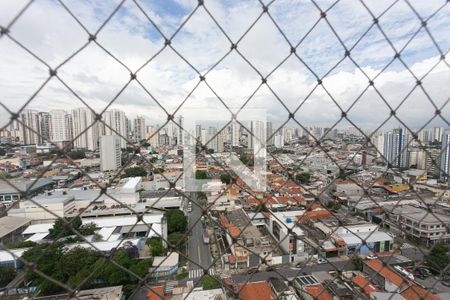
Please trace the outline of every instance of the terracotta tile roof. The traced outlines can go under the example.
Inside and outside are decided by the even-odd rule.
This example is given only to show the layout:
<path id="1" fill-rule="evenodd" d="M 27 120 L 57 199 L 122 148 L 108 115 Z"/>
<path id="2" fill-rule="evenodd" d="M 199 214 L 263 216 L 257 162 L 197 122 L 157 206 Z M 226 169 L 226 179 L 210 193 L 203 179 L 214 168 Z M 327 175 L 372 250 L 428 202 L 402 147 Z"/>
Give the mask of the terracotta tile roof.
<path id="1" fill-rule="evenodd" d="M 260 282 L 256 282 L 244 284 L 238 284 L 238 289 L 240 289 L 239 295 L 241 299 L 246 300 L 271 300 L 271 289 L 267 281 L 262 281 Z"/>
<path id="2" fill-rule="evenodd" d="M 402 287 L 408 281 L 393 271 L 388 267 L 383 265 L 383 264 L 379 259 L 375 259 L 367 262 L 365 263 L 373 270 L 381 275 L 386 279 L 398 287 Z"/>
<path id="3" fill-rule="evenodd" d="M 163 286 L 158 286 L 150 289 L 147 293 L 147 299 L 150 300 L 159 300 L 166 299 L 164 295 L 164 290 Z"/>
<path id="4" fill-rule="evenodd" d="M 237 226 L 233 224 L 230 224 L 228 220 L 224 214 L 222 212 L 219 217 L 220 219 L 220 221 L 223 227 L 227 229 L 230 235 L 234 238 L 238 238 L 241 232 Z"/>
<path id="5" fill-rule="evenodd" d="M 239 237 L 241 232 L 238 227 L 237 227 L 234 225 L 229 225 L 228 229 L 229 233 L 233 238 L 237 238 Z"/>
<path id="6" fill-rule="evenodd" d="M 366 277 L 360 274 L 358 274 L 358 275 L 352 278 L 352 282 L 363 290 L 366 295 L 369 295 L 377 290 L 369 281 Z"/>
<path id="7" fill-rule="evenodd" d="M 383 185 L 383 188 L 387 191 L 394 194 L 397 194 L 397 191 L 393 190 L 395 189 L 390 186 Z"/>
<path id="8" fill-rule="evenodd" d="M 408 300 L 439 300 L 442 299 L 432 293 L 427 291 L 427 290 L 415 284 L 414 284 L 409 287 L 400 293 L 402 296 Z"/>
<path id="9" fill-rule="evenodd" d="M 304 287 L 305 291 L 310 295 L 316 300 L 333 300 L 333 298 L 332 296 L 327 289 L 320 284 L 316 284 L 318 285 L 311 285 Z"/>
<path id="10" fill-rule="evenodd" d="M 330 212 L 327 210 L 316 210 L 314 211 L 309 211 L 304 214 L 300 219 L 300 222 L 304 223 L 305 222 L 309 220 L 317 221 L 318 219 L 331 218 L 332 216 L 331 212 Z"/>

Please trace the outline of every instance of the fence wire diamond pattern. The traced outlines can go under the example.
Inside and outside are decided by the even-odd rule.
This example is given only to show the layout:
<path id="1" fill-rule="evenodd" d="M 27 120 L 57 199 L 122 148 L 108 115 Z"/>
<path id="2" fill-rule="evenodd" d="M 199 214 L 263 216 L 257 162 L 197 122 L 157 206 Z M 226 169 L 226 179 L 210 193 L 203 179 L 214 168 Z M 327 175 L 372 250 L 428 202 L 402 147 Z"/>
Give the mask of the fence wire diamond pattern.
<path id="1" fill-rule="evenodd" d="M 373 260 L 362 260 L 358 249 L 364 248 L 374 253 L 383 252 L 374 246 L 374 237 L 396 222 L 395 217 L 404 205 L 404 200 L 393 198 L 389 206 L 381 205 L 374 192 L 386 176 L 404 177 L 403 171 L 390 162 L 384 170 L 364 181 L 357 176 L 346 174 L 357 157 L 364 156 L 369 148 L 378 157 L 391 162 L 401 158 L 402 152 L 388 159 L 373 141 L 383 127 L 396 121 L 411 138 L 404 145 L 419 148 L 430 162 L 421 175 L 434 169 L 448 177 L 438 160 L 444 155 L 445 147 L 436 156 L 418 135 L 436 120 L 449 127 L 447 105 L 450 99 L 446 89 L 429 84 L 440 74 L 449 74 L 448 41 L 434 30 L 433 21 L 448 25 L 449 9 L 448 1 L 441 1 L 433 9 L 423 10 L 424 4 L 416 1 L 392 1 L 376 10 L 370 1 L 353 1 L 354 11 L 340 16 L 342 1 L 255 1 L 247 15 L 239 15 L 239 31 L 220 15 L 215 1 L 200 1 L 184 6 L 191 10 L 170 31 L 145 1 L 121 1 L 93 27 L 79 12 L 76 1 L 54 1 L 67 20 L 83 33 L 84 42 L 69 52 L 58 53 L 58 62 L 39 48 L 35 48 L 14 31 L 40 1 L 30 0 L 19 9 L 8 11 L 8 19 L 0 22 L 0 48 L 7 43 L 41 66 L 40 83 L 18 105 L 2 95 L 0 105 L 10 119 L 2 122 L 2 131 L 15 124 L 46 142 L 53 142 L 20 116 L 34 106 L 41 93 L 55 82 L 78 105 L 92 113 L 91 124 L 72 135 L 71 142 L 54 146 L 58 149 L 24 188 L 8 177 L 0 177 L 3 184 L 21 194 L 6 210 L 6 214 L 27 201 L 46 213 L 49 219 L 58 220 L 63 228 L 44 243 L 32 246 L 40 250 L 24 256 L 4 243 L 0 245 L 5 254 L 9 254 L 23 267 L 16 277 L 18 284 L 40 282 L 34 297 L 44 296 L 44 291 L 62 294 L 61 298 L 87 299 L 81 290 L 105 286 L 105 272 L 118 273 L 122 278 L 108 280 L 124 286 L 124 293 L 132 300 L 145 296 L 164 299 L 170 283 L 176 285 L 190 281 L 195 288 L 210 282 L 224 290 L 222 297 L 236 299 L 245 298 L 252 283 L 262 281 L 272 283 L 276 299 L 325 299 L 332 290 L 337 297 L 353 299 L 368 298 L 371 289 L 383 291 L 378 274 L 393 274 L 398 290 L 407 299 L 434 299 L 437 286 L 449 273 L 449 265 L 427 258 L 439 245 L 420 245 L 413 248 L 420 257 L 415 266 L 424 264 L 436 274 L 426 288 L 391 266 L 402 249 L 413 242 L 410 225 L 400 226 L 395 236 L 395 250 Z M 268 170 L 272 176 L 279 176 L 281 184 L 270 182 L 266 192 L 251 191 L 218 156 L 208 154 L 209 144 L 226 132 L 232 124 L 238 123 L 247 137 L 255 134 L 247 123 L 239 121 L 239 112 L 253 105 L 261 106 L 261 92 L 266 94 L 277 113 L 277 128 L 265 136 L 263 143 L 268 145 L 286 125 L 296 126 L 303 132 L 310 145 L 294 163 L 286 163 L 284 154 L 296 151 L 294 145 L 283 153 L 278 149 L 268 147 Z M 230 175 L 230 182 L 218 193 L 187 192 L 179 186 L 183 173 L 171 178 L 164 170 L 158 174 L 169 186 L 158 194 L 158 198 L 141 210 L 119 198 L 112 187 L 130 167 L 137 165 L 156 175 L 161 164 L 142 153 L 154 139 L 159 137 L 167 126 L 175 126 L 185 137 L 196 139 L 200 150 L 196 154 L 197 161 L 207 161 L 223 173 Z M 36 200 L 32 192 L 41 179 L 63 160 L 77 170 L 81 177 L 93 185 L 97 194 L 76 213 L 62 215 Z M 98 126 L 121 138 L 129 147 L 129 155 L 107 181 L 101 180 L 78 163 L 69 153 L 76 141 Z M 71 65 L 90 51 L 98 51 L 122 76 L 123 84 L 110 89 L 101 109 L 81 87 L 73 86 L 70 75 Z M 163 117 L 164 123 L 138 142 L 106 120 L 107 111 L 122 101 L 129 90 L 138 90 L 145 99 L 144 105 L 149 105 Z M 102 244 L 84 233 L 88 228 L 75 224 L 95 209 L 100 199 L 108 199 L 132 218 L 132 223 L 123 227 L 113 251 L 104 251 Z M 105 31 L 117 19 L 127 18 L 131 10 L 151 39 L 161 41 L 138 63 L 123 56 L 116 44 L 111 47 L 104 41 Z M 184 127 L 179 117 L 195 96 L 208 94 L 208 100 L 235 117 L 209 137 L 206 142 Z M 180 70 L 195 76 L 189 79 L 189 91 L 170 105 L 148 78 L 145 70 L 155 62 L 168 60 L 165 56 L 181 65 Z M 271 266 L 276 255 L 301 239 L 309 253 L 330 253 L 330 241 L 335 241 L 343 229 L 357 240 L 358 248 L 347 252 L 343 261 L 324 255 L 324 269 L 312 254 L 297 262 L 287 261 Z M 63 281 L 68 271 L 79 266 L 62 263 L 59 269 L 46 269 L 43 260 L 58 254 L 53 253 L 63 243 L 63 249 L 73 249 L 66 236 L 98 253 L 90 265 L 70 281 Z M 148 216 L 168 213 L 161 206 L 166 197 L 181 197 L 189 227 L 175 239 L 169 239 Z M 123 249 L 131 250 L 129 237 L 144 227 L 167 248 L 167 256 L 155 258 L 133 262 L 123 258 Z M 238 109 L 225 90 L 219 86 L 215 71 L 233 58 L 234 66 L 252 78 L 253 88 L 241 94 Z M 336 221 L 336 227 L 319 219 L 289 218 L 289 222 L 279 213 L 282 209 L 272 205 L 272 198 L 283 196 L 293 183 L 299 191 L 288 203 L 301 203 L 305 212 L 324 211 L 323 215 Z M 204 36 L 205 60 L 194 57 L 182 46 L 186 28 L 200 16 L 214 31 L 214 36 Z M 351 125 L 360 145 L 345 162 L 330 153 L 329 135 L 344 124 Z M 429 202 L 413 181 L 403 183 L 411 198 L 425 208 L 418 225 L 431 218 L 448 230 L 449 222 L 433 208 L 446 197 L 444 192 Z M 280 80 L 291 70 L 288 65 L 300 69 L 316 82 L 293 101 L 286 100 L 293 96 L 280 93 Z M 336 172 L 318 186 L 299 179 L 298 173 L 319 152 Z M 319 109 L 332 111 L 337 117 L 320 137 L 309 126 L 307 113 L 319 94 L 329 105 Z M 360 89 L 348 103 L 342 103 L 342 93 L 337 94 L 333 74 L 350 67 L 358 76 Z M 261 215 L 278 226 L 284 237 L 271 231 L 265 252 L 259 253 L 248 239 Z M 385 216 L 370 233 L 358 234 L 350 224 L 362 203 Z M 188 278 L 165 281 L 165 289 L 154 289 L 159 284 L 155 273 L 171 263 L 171 253 L 176 253 L 187 268 Z M 409 79 L 407 92 L 400 96 L 382 89 L 377 81 L 386 79 L 397 82 L 387 74 L 394 68 L 402 70 Z M 369 131 L 361 127 L 362 122 L 354 112 L 369 95 L 377 99 L 368 110 L 384 112 Z M 193 253 L 190 244 L 199 239 L 204 226 L 214 229 L 208 251 L 214 251 L 207 264 Z M 417 92 L 433 114 L 423 116 L 427 121 L 417 126 L 404 116 L 416 103 L 410 100 Z M 331 280 L 320 280 L 321 287 L 314 292 L 298 286 L 305 274 L 321 270 L 335 271 Z M 221 213 L 214 211 L 223 198 L 238 192 L 244 211 L 254 211 L 244 218 L 236 211 Z M 338 204 L 330 191 L 344 182 L 355 186 L 361 192 L 352 202 Z M 411 61 L 418 42 L 437 58 L 419 69 Z M 341 286 L 337 283 L 350 271 L 364 270 L 370 265 L 373 271 L 366 274 L 364 283 Z M 294 25 L 300 27 L 293 30 L 280 17 L 298 10 L 309 10 L 309 17 Z M 272 30 L 279 38 L 273 46 L 270 33 L 264 45 L 252 44 L 258 26 Z M 258 259 L 255 270 L 247 260 L 244 267 L 231 270 L 223 266 L 241 258 L 237 253 Z M 397 17 L 400 6 L 409 16 L 404 23 L 398 22 L 398 31 L 385 21 L 390 13 Z M 364 55 L 377 62 L 377 70 L 367 68 Z M 356 27 L 351 36 L 341 30 L 344 23 Z M 350 19 L 352 13 L 365 16 L 358 25 Z M 195 297 L 195 289 L 189 289 L 181 298 Z M 328 32 L 326 39 L 315 39 L 314 34 Z M 314 222 L 320 223 L 324 233 L 318 233 Z M 371 48 L 369 43 L 376 39 L 377 48 Z M 248 209 L 247 203 L 254 203 L 257 208 Z M 351 294 L 338 294 L 347 288 Z M 18 82 L 28 78 L 11 78 Z M 9 60 L 3 54 L 0 60 Z"/>

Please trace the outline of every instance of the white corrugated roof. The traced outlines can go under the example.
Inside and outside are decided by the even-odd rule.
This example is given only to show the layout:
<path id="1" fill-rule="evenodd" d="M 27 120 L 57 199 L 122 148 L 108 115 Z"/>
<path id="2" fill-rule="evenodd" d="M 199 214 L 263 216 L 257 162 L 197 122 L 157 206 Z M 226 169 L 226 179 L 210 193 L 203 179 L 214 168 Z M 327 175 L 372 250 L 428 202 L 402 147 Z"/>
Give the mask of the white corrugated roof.
<path id="1" fill-rule="evenodd" d="M 79 243 L 68 245 L 65 247 L 70 250 L 77 247 L 86 248 L 92 248 L 95 250 L 103 251 L 106 252 L 111 250 L 114 248 L 119 248 L 125 245 L 126 242 L 130 242 L 134 245 L 138 244 L 140 240 L 138 239 L 128 239 L 124 240 L 110 241 L 106 241 L 87 243 Z"/>
<path id="2" fill-rule="evenodd" d="M 36 233 L 34 234 L 25 241 L 27 241 L 38 242 L 42 240 L 50 233 L 46 232 L 43 232 L 45 233 Z"/>
<path id="3" fill-rule="evenodd" d="M 12 249 L 8 251 L 3 251 L 5 250 L 0 251 L 0 262 L 7 262 L 16 260 L 17 258 L 22 256 L 25 251 L 29 249 L 30 248 L 23 248 L 19 249 Z"/>
<path id="4" fill-rule="evenodd" d="M 339 234 L 340 237 L 344 240 L 347 245 L 351 245 L 360 244 L 364 240 L 367 242 L 388 241 L 394 239 L 390 235 L 385 232 L 381 231 L 377 231 L 373 232 L 365 232 L 357 233 Z"/>
<path id="5" fill-rule="evenodd" d="M 104 227 L 130 226 L 136 224 L 137 220 L 137 216 L 130 215 L 128 216 L 107 217 L 95 218 L 87 218 L 82 220 L 83 224 L 91 223 L 95 223 L 99 227 L 103 228 Z M 144 215 L 143 220 L 148 225 L 156 223 L 160 223 L 163 216 L 163 214 L 154 214 L 150 215 Z M 142 221 L 137 224 L 144 224 Z"/>
<path id="6" fill-rule="evenodd" d="M 54 224 L 54 222 L 51 223 L 35 224 L 34 224 L 27 227 L 23 233 L 25 235 L 29 234 L 42 233 L 46 233 L 48 234 L 50 228 L 52 228 Z"/>
<path id="7" fill-rule="evenodd" d="M 97 232 L 100 236 L 101 235 L 104 240 L 108 240 L 116 228 L 117 227 L 103 227 Z"/>

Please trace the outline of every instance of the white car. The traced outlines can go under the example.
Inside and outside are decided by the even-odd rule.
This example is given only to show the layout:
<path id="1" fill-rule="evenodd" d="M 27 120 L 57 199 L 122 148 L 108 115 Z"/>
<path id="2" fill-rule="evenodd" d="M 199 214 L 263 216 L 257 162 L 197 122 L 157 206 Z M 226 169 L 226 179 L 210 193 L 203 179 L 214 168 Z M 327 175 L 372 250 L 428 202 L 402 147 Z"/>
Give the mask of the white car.
<path id="1" fill-rule="evenodd" d="M 318 258 L 317 261 L 318 264 L 324 264 L 328 263 L 328 261 L 322 258 Z"/>
<path id="2" fill-rule="evenodd" d="M 371 260 L 377 259 L 377 256 L 376 256 L 372 254 L 369 255 L 368 256 L 367 254 L 366 259 Z"/>

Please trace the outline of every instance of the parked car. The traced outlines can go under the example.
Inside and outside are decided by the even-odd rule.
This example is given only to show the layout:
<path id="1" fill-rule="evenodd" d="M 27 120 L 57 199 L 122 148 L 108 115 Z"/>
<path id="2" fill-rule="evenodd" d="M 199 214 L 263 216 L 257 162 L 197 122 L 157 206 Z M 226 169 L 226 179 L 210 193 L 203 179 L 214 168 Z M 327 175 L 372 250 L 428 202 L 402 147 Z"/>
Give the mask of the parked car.
<path id="1" fill-rule="evenodd" d="M 367 254 L 366 259 L 371 260 L 377 259 L 377 256 L 372 254 L 369 255 L 368 256 Z"/>
<path id="2" fill-rule="evenodd" d="M 426 269 L 428 268 L 424 268 L 420 267 L 422 268 L 418 268 L 419 272 L 420 272 L 426 277 L 428 277 L 432 275 L 430 271 L 431 270 Z"/>
<path id="3" fill-rule="evenodd" d="M 317 261 L 318 264 L 324 264 L 328 263 L 328 261 L 322 258 L 318 258 Z"/>
<path id="4" fill-rule="evenodd" d="M 445 279 L 447 280 L 443 280 L 442 279 L 441 284 L 447 287 L 450 287 L 450 279 Z"/>

